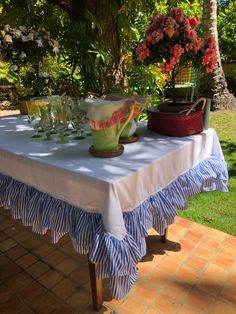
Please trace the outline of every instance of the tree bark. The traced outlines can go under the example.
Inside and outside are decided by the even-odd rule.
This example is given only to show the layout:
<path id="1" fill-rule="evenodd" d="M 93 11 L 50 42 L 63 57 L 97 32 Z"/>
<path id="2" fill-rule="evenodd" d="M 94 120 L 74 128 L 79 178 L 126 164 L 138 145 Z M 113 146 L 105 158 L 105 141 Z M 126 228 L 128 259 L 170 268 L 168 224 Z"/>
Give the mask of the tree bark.
<path id="1" fill-rule="evenodd" d="M 202 92 L 204 96 L 213 99 L 213 105 L 214 109 L 231 109 L 236 108 L 236 98 L 228 91 L 227 84 L 222 66 L 219 48 L 218 38 L 217 23 L 217 0 L 204 0 L 203 5 L 203 16 L 202 20 L 204 33 L 205 37 L 212 36 L 216 39 L 217 59 L 217 66 L 213 73 L 209 74 L 205 74 L 203 80 L 204 84 L 202 86 Z"/>
<path id="2" fill-rule="evenodd" d="M 101 78 L 102 88 L 93 91 L 91 92 L 101 93 L 101 89 L 105 89 L 105 90 L 110 86 L 117 84 L 124 85 L 124 77 L 123 62 L 120 43 L 120 39 L 118 23 L 116 13 L 119 9 L 116 1 L 106 0 L 80 0 L 82 1 L 74 0 L 46 0 L 51 4 L 59 6 L 63 10 L 67 12 L 73 20 L 78 21 L 86 21 L 84 14 L 87 10 L 88 11 L 97 18 L 101 25 L 101 32 L 96 32 L 91 35 L 100 41 L 105 47 L 109 52 L 111 56 L 111 61 L 105 69 L 105 76 Z M 84 73 L 84 77 L 86 77 L 86 73 Z"/>

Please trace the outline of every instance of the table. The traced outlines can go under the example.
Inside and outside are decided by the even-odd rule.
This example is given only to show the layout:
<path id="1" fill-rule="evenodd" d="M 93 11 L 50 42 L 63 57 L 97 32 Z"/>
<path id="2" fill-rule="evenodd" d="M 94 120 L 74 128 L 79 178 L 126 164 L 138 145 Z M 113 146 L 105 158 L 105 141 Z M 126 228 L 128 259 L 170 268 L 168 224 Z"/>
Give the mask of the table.
<path id="1" fill-rule="evenodd" d="M 91 136 L 82 141 L 71 140 L 66 145 L 31 138 L 33 131 L 27 123 L 27 118 L 20 116 L 12 116 L 0 118 L 0 204 L 11 210 L 13 218 L 21 218 L 24 225 L 31 226 L 33 231 L 44 235 L 48 229 L 52 230 L 52 242 L 56 243 L 64 234 L 68 233 L 76 251 L 89 256 L 91 272 L 96 273 L 96 279 L 92 280 L 95 307 L 99 307 L 101 300 L 97 290 L 102 278 L 108 278 L 112 296 L 117 299 L 125 297 L 137 278 L 136 264 L 146 253 L 145 237 L 149 228 L 154 228 L 163 236 L 168 225 L 173 223 L 176 215 L 176 209 L 186 209 L 188 198 L 202 191 L 220 190 L 227 191 L 228 172 L 217 135 L 213 129 L 206 130 L 200 134 L 182 138 L 164 136 L 148 131 L 145 124 L 140 124 L 138 130 L 140 137 L 138 142 L 126 145 L 124 154 L 118 157 L 102 159 L 92 157 L 87 150 L 91 144 Z"/>

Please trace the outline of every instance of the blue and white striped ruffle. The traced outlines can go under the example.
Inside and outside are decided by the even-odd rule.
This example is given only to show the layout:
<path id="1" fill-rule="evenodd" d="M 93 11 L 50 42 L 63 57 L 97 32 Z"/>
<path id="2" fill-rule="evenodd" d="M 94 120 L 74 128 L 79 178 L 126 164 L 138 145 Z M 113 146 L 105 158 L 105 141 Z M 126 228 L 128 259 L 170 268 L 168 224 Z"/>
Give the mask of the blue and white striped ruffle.
<path id="1" fill-rule="evenodd" d="M 110 289 L 113 297 L 119 299 L 125 296 L 129 291 L 136 279 L 137 275 L 137 269 L 136 265 L 146 253 L 146 246 L 145 237 L 148 235 L 147 230 L 153 227 L 163 236 L 166 227 L 174 222 L 174 218 L 176 214 L 176 209 L 185 209 L 187 205 L 187 201 L 189 197 L 202 191 L 209 191 L 214 190 L 227 191 L 228 172 L 225 162 L 215 157 L 211 157 L 203 161 L 198 165 L 186 173 L 180 176 L 173 182 L 162 190 L 152 195 L 131 212 L 125 212 L 123 216 L 127 232 L 125 238 L 121 240 L 115 238 L 104 230 L 101 214 L 90 213 L 48 195 L 9 177 L 5 175 L 0 175 L 0 206 L 10 209 L 13 217 L 17 219 L 21 218 L 24 225 L 28 226 L 32 226 L 33 231 L 44 235 L 48 229 L 51 230 L 53 243 L 56 243 L 64 234 L 68 233 L 77 252 L 83 254 L 88 254 L 91 261 L 97 264 L 97 274 L 98 278 L 109 278 Z"/>

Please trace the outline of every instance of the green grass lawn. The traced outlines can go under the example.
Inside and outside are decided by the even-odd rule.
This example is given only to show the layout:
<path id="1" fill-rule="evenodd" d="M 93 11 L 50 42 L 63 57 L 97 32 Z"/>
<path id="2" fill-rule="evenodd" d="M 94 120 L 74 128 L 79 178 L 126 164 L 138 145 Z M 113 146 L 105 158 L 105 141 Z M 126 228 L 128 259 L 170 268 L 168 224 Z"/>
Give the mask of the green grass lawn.
<path id="1" fill-rule="evenodd" d="M 188 219 L 233 235 L 236 235 L 236 110 L 232 111 L 218 111 L 210 113 L 210 127 L 214 128 L 216 131 L 220 140 L 223 151 L 228 167 L 230 177 L 228 186 L 229 190 L 229 193 L 217 192 L 206 192 L 198 194 L 190 199 L 188 209 L 185 211 L 179 211 L 180 216 Z"/>

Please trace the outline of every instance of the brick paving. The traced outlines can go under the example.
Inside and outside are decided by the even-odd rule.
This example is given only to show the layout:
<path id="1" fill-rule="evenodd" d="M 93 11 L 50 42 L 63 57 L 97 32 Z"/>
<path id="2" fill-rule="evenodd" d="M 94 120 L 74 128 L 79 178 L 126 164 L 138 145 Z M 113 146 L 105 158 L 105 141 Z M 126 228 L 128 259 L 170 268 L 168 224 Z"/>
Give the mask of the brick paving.
<path id="1" fill-rule="evenodd" d="M 120 301 L 112 300 L 105 280 L 103 286 L 103 293 L 104 299 L 103 306 L 99 313 L 136 314 L 175 314 L 200 314 L 207 313 L 211 314 L 236 313 L 236 252 L 235 248 L 236 237 L 227 234 L 178 217 L 176 217 L 176 223 L 169 228 L 167 243 L 160 243 L 160 237 L 154 230 L 150 230 L 147 239 L 148 253 L 138 265 L 139 272 L 138 279 L 128 295 Z M 88 269 L 86 256 L 77 254 L 74 250 L 68 236 L 64 236 L 56 245 L 50 244 L 50 231 L 45 235 L 38 235 L 32 232 L 30 227 L 22 226 L 21 221 L 12 219 L 10 212 L 1 208 L 0 213 L 0 314 L 33 313 L 46 314 L 93 313 Z"/>
<path id="2" fill-rule="evenodd" d="M 148 253 L 138 265 L 139 272 L 137 281 L 127 296 L 119 301 L 111 299 L 105 280 L 103 286 L 103 293 L 104 299 L 103 306 L 99 313 L 128 314 L 201 314 L 205 313 L 214 314 L 236 314 L 236 238 L 223 232 L 177 217 L 174 225 L 170 226 L 167 243 L 161 243 L 159 235 L 151 229 L 147 238 Z M 45 314 L 93 313 L 88 270 L 86 256 L 77 254 L 72 247 L 70 239 L 65 235 L 56 245 L 50 244 L 50 232 L 43 236 L 33 233 L 30 227 L 24 227 L 19 220 L 13 220 L 9 212 L 0 207 L 0 314 L 32 313 Z M 0 115 L 5 115 L 7 111 L 0 111 Z M 6 114 L 16 114 L 15 110 Z"/>

